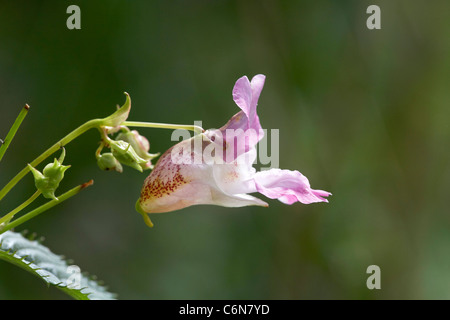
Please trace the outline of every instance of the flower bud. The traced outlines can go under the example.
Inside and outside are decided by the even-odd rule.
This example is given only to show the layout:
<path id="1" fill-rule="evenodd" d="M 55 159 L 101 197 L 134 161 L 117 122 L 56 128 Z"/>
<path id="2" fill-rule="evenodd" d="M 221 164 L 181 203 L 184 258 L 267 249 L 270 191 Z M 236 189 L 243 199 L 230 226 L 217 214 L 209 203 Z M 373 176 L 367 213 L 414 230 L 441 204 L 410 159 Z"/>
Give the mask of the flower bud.
<path id="1" fill-rule="evenodd" d="M 159 153 L 155 154 L 148 153 L 150 148 L 150 144 L 146 137 L 142 136 L 135 130 L 126 132 L 122 132 L 117 136 L 117 140 L 121 140 L 126 142 L 130 144 L 135 151 L 138 156 L 147 161 L 147 163 L 143 166 L 141 166 L 143 170 L 152 169 L 153 167 L 151 160 L 159 156 Z"/>
<path id="2" fill-rule="evenodd" d="M 123 164 L 131 167 L 141 172 L 142 172 L 148 161 L 140 157 L 129 143 L 121 140 L 116 141 L 109 141 L 111 148 L 112 154 L 119 162 Z"/>
<path id="3" fill-rule="evenodd" d="M 63 149 L 62 153 L 59 159 L 55 159 L 53 163 L 50 163 L 45 166 L 42 173 L 28 164 L 28 168 L 29 167 L 34 177 L 35 181 L 35 186 L 43 195 L 46 198 L 57 200 L 59 199 L 55 196 L 55 192 L 64 177 L 64 173 L 70 166 L 66 166 L 62 165 L 65 155 L 65 150 Z"/>
<path id="4" fill-rule="evenodd" d="M 113 170 L 119 172 L 120 174 L 123 170 L 121 163 L 114 157 L 112 153 L 106 153 L 99 155 L 97 158 L 97 163 L 100 168 L 101 169 L 107 171 Z"/>

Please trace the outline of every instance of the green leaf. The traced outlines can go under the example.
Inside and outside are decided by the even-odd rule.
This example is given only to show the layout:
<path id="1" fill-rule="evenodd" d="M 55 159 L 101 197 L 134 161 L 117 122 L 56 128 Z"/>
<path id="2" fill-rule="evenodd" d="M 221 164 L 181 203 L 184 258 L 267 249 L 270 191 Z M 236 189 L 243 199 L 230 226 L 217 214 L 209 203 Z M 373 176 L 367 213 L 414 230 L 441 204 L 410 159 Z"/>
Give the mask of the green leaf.
<path id="1" fill-rule="evenodd" d="M 76 299 L 83 300 L 108 300 L 115 299 L 115 295 L 107 291 L 106 288 L 84 274 L 80 272 L 79 266 L 73 265 L 69 265 L 62 257 L 51 252 L 48 248 L 37 241 L 28 239 L 18 233 L 7 231 L 0 235 L 0 259 L 16 265 L 40 278 L 48 284 L 56 287 Z M 0 275 L 2 277 L 6 275 Z"/>

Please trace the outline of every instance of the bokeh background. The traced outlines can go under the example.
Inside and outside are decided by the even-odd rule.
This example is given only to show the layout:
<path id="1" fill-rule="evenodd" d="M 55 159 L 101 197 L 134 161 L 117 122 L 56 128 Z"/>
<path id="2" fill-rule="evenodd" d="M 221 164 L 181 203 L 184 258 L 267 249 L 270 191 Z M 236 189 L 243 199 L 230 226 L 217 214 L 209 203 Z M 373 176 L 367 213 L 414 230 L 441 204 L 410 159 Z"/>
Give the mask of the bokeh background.
<path id="1" fill-rule="evenodd" d="M 97 276 L 121 299 L 450 299 L 450 218 L 447 201 L 450 188 L 450 110 L 450 4 L 447 0 L 343 1 L 205 1 L 0 1 L 0 137 L 4 137 L 24 103 L 32 108 L 0 165 L 0 185 L 6 184 L 24 166 L 60 138 L 89 119 L 107 116 L 124 102 L 124 90 L 131 94 L 132 110 L 128 120 L 193 124 L 193 120 L 202 120 L 204 128 L 218 128 L 238 110 L 230 94 L 235 81 L 243 75 L 266 74 L 267 80 L 259 102 L 259 115 L 264 128 L 280 130 L 280 167 L 303 172 L 310 180 L 313 187 L 334 193 L 329 204 L 285 205 L 271 199 L 269 208 L 251 207 L 231 209 L 204 205 L 151 217 L 156 227 L 148 229 L 133 208 L 146 175 L 126 167 L 122 174 L 100 171 L 94 158 L 100 135 L 93 129 L 67 146 L 66 163 L 72 165 L 60 187 L 61 192 L 94 178 L 94 186 L 21 227 L 46 238 L 44 243 L 54 252 L 73 260 L 81 269 Z M 18 268 L 0 260 L 0 299 L 68 299 L 63 293 Z M 1 203 L 1 214 L 8 212 L 35 192 L 30 174 Z M 141 129 L 149 139 L 154 153 L 171 147 L 170 130 Z M 366 8 L 372 3 L 381 6 L 381 30 L 366 29 Z M 366 289 L 366 268 L 373 263 L 381 268 L 381 290 Z M 81 7 L 81 30 L 66 29 L 67 8 L 72 3 Z"/>

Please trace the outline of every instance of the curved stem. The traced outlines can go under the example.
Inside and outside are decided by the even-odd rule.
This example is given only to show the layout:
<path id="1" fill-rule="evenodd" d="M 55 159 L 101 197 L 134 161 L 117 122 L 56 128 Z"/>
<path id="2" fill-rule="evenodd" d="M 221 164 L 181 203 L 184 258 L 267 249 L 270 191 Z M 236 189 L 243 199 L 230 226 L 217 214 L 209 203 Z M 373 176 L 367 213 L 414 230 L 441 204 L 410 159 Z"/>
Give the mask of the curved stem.
<path id="1" fill-rule="evenodd" d="M 88 130 L 100 126 L 102 123 L 103 119 L 95 119 L 87 122 L 71 132 L 52 146 L 39 156 L 30 163 L 31 167 L 35 167 L 52 154 Z M 0 201 L 30 170 L 28 166 L 27 166 L 19 172 L 7 185 L 0 190 Z"/>
<path id="2" fill-rule="evenodd" d="M 1 218 L 0 219 L 0 227 L 2 224 L 3 223 L 8 223 L 14 216 L 16 214 L 25 208 L 35 200 L 41 193 L 38 189 L 30 198 L 13 210 Z"/>
<path id="3" fill-rule="evenodd" d="M 197 133 L 201 133 L 204 132 L 204 129 L 198 126 L 194 125 L 186 125 L 168 124 L 162 123 L 142 122 L 130 121 L 126 121 L 122 123 L 122 125 L 132 127 L 141 127 L 154 128 L 175 129 L 183 129 L 193 131 Z"/>
<path id="4" fill-rule="evenodd" d="M 33 167 L 35 167 L 52 154 L 88 130 L 94 128 L 98 128 L 104 124 L 105 119 L 92 119 L 71 132 L 52 146 L 31 162 L 29 164 Z M 182 125 L 158 123 L 144 122 L 126 121 L 120 124 L 124 126 L 137 127 L 159 128 L 170 129 L 181 129 L 190 130 L 199 133 L 204 132 L 204 129 L 195 125 Z M 23 169 L 0 190 L 0 200 L 30 171 L 29 166 L 27 166 Z"/>
<path id="5" fill-rule="evenodd" d="M 60 203 L 77 194 L 84 189 L 89 186 L 93 184 L 93 180 L 88 181 L 90 182 L 85 183 L 74 188 L 59 196 L 58 195 L 58 200 L 52 200 L 35 209 L 20 217 L 5 226 L 0 232 L 1 233 L 16 227 L 42 213 L 56 205 Z"/>

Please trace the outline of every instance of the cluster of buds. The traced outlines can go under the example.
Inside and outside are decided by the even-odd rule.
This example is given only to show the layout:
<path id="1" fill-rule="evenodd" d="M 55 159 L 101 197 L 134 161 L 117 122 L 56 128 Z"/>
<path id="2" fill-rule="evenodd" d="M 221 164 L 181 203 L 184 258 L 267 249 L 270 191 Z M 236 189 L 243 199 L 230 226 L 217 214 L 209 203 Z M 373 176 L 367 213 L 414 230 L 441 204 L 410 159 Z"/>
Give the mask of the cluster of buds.
<path id="1" fill-rule="evenodd" d="M 102 121 L 103 125 L 99 127 L 102 138 L 100 145 L 96 152 L 97 163 L 100 169 L 107 171 L 116 171 L 122 173 L 124 165 L 131 167 L 141 172 L 145 170 L 153 168 L 151 160 L 160 155 L 149 153 L 150 147 L 149 141 L 143 136 L 139 134 L 136 130 L 130 131 L 130 129 L 122 124 L 127 118 L 131 107 L 131 101 L 129 96 L 126 92 L 126 100 L 123 106 L 119 108 L 116 112 Z M 121 131 L 113 140 L 107 135 L 116 133 Z M 110 148 L 110 152 L 101 153 L 104 147 Z"/>
<path id="2" fill-rule="evenodd" d="M 149 154 L 150 145 L 149 141 L 135 130 L 131 131 L 125 126 L 120 127 L 121 132 L 116 136 L 115 140 L 110 139 L 105 132 L 100 146 L 96 153 L 97 163 L 102 170 L 122 172 L 123 170 L 122 164 L 133 168 L 141 172 L 153 168 L 152 160 L 160 154 Z M 110 148 L 112 152 L 101 153 L 102 149 L 106 146 Z"/>
<path id="3" fill-rule="evenodd" d="M 99 129 L 101 137 L 100 145 L 95 154 L 98 166 L 101 170 L 123 172 L 123 165 L 131 167 L 141 172 L 153 168 L 152 160 L 160 154 L 149 154 L 150 146 L 149 141 L 135 130 L 130 130 L 125 124 L 131 108 L 131 100 L 128 94 L 125 92 L 126 98 L 124 105 L 120 107 L 112 114 L 106 118 L 94 120 L 95 125 L 91 126 Z M 62 147 L 62 153 L 60 157 L 49 164 L 43 169 L 42 173 L 32 166 L 28 166 L 34 177 L 36 188 L 42 193 L 45 198 L 56 200 L 55 192 L 64 177 L 64 173 L 70 166 L 62 165 L 66 154 L 65 149 Z M 110 148 L 110 151 L 102 153 L 103 148 Z M 117 134 L 114 139 L 109 136 Z"/>

